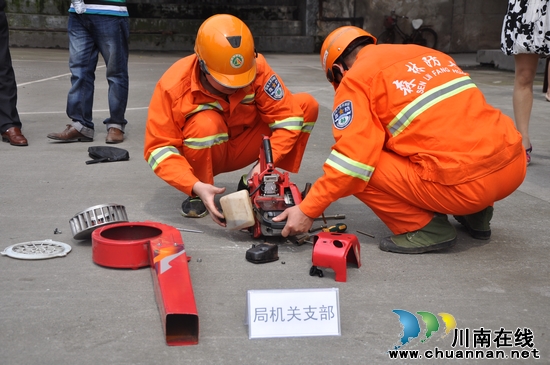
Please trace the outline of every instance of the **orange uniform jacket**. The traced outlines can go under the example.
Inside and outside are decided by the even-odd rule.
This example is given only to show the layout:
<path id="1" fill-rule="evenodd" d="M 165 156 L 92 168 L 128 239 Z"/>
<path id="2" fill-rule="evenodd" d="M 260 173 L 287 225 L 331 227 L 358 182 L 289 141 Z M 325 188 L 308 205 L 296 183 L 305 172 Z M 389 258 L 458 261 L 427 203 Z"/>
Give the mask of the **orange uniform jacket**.
<path id="1" fill-rule="evenodd" d="M 510 118 L 486 103 L 484 96 L 468 76 L 455 63 L 452 58 L 441 52 L 414 45 L 368 45 L 360 51 L 355 62 L 344 78 L 336 91 L 332 116 L 335 143 L 330 154 L 323 167 L 324 175 L 316 181 L 299 208 L 310 217 L 318 217 L 331 203 L 339 198 L 363 192 L 376 169 L 383 149 L 408 158 L 413 164 L 413 171 L 421 180 L 434 182 L 444 185 L 456 185 L 478 179 L 502 168 L 524 154 L 520 136 Z M 392 185 L 391 181 L 383 182 Z"/>
<path id="2" fill-rule="evenodd" d="M 237 139 L 245 131 L 257 127 L 257 123 L 264 123 L 267 134 L 271 133 L 273 160 L 276 165 L 294 148 L 299 137 L 304 134 L 309 135 L 317 116 L 318 104 L 308 95 L 314 117 L 304 122 L 304 114 L 296 97 L 290 93 L 280 78 L 270 67 L 262 55 L 257 56 L 257 74 L 255 80 L 248 86 L 229 96 L 228 100 L 208 93 L 199 81 L 200 71 L 196 56 L 192 55 L 180 60 L 168 69 L 157 84 L 150 103 L 145 135 L 144 156 L 156 174 L 171 185 L 191 196 L 193 186 L 199 179 L 193 172 L 193 165 L 200 164 L 217 163 L 210 161 L 191 161 L 184 155 L 184 147 L 198 150 L 202 148 L 214 148 Z M 225 122 L 224 131 L 215 135 L 199 138 L 184 135 L 183 129 L 190 118 L 201 115 L 203 111 L 213 111 L 222 116 Z M 299 161 L 292 165 L 283 167 L 295 173 L 299 166 Z M 256 160 L 259 153 L 259 146 L 254 151 Z M 301 144 L 302 152 L 305 147 L 306 138 Z M 241 141 L 245 144 L 250 141 Z"/>

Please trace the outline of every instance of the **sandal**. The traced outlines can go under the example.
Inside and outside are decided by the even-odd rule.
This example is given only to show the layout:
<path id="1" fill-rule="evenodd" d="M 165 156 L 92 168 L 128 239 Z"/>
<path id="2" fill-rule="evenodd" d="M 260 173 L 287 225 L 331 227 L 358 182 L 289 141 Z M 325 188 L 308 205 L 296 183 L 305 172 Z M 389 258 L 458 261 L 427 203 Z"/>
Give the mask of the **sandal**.
<path id="1" fill-rule="evenodd" d="M 531 161 L 531 154 L 532 150 L 532 146 L 531 144 L 529 148 L 525 150 L 526 154 L 527 164 L 528 167 Z"/>

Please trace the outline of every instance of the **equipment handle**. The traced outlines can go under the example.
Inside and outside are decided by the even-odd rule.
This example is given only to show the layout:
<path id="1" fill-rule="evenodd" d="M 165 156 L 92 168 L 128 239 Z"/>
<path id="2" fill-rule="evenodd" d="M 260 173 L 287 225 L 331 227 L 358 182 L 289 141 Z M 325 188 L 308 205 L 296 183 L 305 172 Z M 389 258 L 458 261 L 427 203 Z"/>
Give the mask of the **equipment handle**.
<path id="1" fill-rule="evenodd" d="M 312 184 L 308 182 L 309 183 L 306 183 L 305 187 L 301 195 L 302 195 L 302 199 L 303 201 L 309 192 L 312 186 Z"/>
<path id="2" fill-rule="evenodd" d="M 266 165 L 274 164 L 273 163 L 273 159 L 271 146 L 269 137 L 264 137 L 263 142 L 264 151 L 265 155 Z"/>

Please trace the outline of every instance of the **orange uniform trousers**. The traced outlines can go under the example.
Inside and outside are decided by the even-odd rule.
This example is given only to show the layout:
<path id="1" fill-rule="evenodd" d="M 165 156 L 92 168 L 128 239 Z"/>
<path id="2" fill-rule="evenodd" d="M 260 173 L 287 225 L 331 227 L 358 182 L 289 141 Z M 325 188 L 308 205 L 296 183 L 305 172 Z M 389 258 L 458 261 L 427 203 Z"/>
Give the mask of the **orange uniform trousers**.
<path id="1" fill-rule="evenodd" d="M 183 154 L 193 169 L 194 175 L 203 183 L 214 184 L 214 176 L 221 173 L 234 171 L 245 167 L 258 160 L 261 146 L 264 135 L 271 136 L 272 132 L 268 124 L 260 120 L 250 127 L 245 129 L 241 124 L 233 129 L 229 127 L 221 114 L 212 110 L 206 110 L 193 115 L 185 124 L 183 131 L 183 138 L 201 138 L 223 133 L 229 133 L 229 141 L 208 148 L 200 149 L 188 148 L 184 143 Z M 300 132 L 297 140 L 290 152 L 278 162 L 276 167 L 293 172 L 298 172 L 310 133 Z M 304 122 L 314 123 L 317 119 L 318 113 L 318 104 L 310 94 L 302 93 L 293 94 L 304 114 Z M 272 149 L 276 150 L 277 146 L 272 144 Z"/>
<path id="2" fill-rule="evenodd" d="M 505 167 L 476 180 L 454 185 L 445 185 L 421 179 L 414 170 L 414 165 L 408 158 L 386 151 L 382 151 L 379 161 L 366 189 L 362 192 L 354 195 L 372 209 L 375 214 L 385 223 L 394 234 L 400 234 L 421 229 L 431 221 L 434 212 L 445 214 L 460 215 L 471 214 L 482 210 L 507 196 L 517 189 L 523 181 L 526 173 L 526 155 L 522 154 L 511 163 Z"/>

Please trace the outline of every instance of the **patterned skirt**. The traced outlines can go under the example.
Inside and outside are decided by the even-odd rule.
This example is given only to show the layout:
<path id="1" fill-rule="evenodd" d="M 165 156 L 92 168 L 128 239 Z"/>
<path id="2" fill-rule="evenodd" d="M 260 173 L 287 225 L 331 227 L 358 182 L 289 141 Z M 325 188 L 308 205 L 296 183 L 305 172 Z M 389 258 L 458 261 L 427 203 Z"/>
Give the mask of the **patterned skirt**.
<path id="1" fill-rule="evenodd" d="M 550 13 L 549 4 L 550 0 L 509 0 L 507 12 L 504 19 L 501 36 L 501 51 L 507 55 L 512 55 L 524 53 L 535 54 L 546 56 L 550 56 Z"/>

